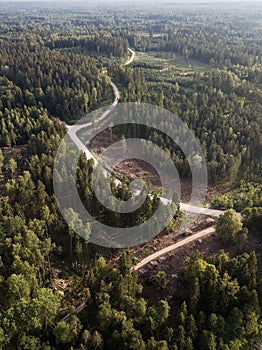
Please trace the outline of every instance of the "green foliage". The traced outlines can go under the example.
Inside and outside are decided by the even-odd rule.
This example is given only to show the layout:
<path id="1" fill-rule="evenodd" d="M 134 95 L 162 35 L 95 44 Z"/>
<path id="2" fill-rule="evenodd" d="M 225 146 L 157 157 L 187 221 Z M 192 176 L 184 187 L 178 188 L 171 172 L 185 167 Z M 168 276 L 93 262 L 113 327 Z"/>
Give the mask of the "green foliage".
<path id="1" fill-rule="evenodd" d="M 260 233 L 262 225 L 262 209 L 261 207 L 258 207 L 254 208 L 246 208 L 242 213 L 244 220 L 244 225 L 252 232 Z"/>
<path id="2" fill-rule="evenodd" d="M 255 207 L 259 206 L 262 200 L 262 185 L 258 183 L 248 183 L 244 181 L 241 181 L 239 186 L 235 189 L 222 195 L 216 195 L 212 198 L 211 203 L 214 208 L 232 208 L 239 212 L 247 208 Z"/>
<path id="3" fill-rule="evenodd" d="M 74 336 L 70 328 L 70 325 L 64 321 L 60 321 L 56 326 L 54 330 L 54 334 L 56 339 L 56 343 L 59 344 L 64 344 L 71 343 L 73 340 Z"/>
<path id="4" fill-rule="evenodd" d="M 99 75 L 99 71 L 95 60 L 85 55 L 73 54 L 65 55 L 56 50 L 51 50 L 47 47 L 33 35 L 30 39 L 34 41 L 35 50 L 31 50 L 26 31 L 20 35 L 18 34 L 15 42 L 1 40 L 1 47 L 4 51 L 2 64 L 8 63 L 10 69 L 6 70 L 0 69 L 0 75 L 5 78 L 0 81 L 4 86 L 3 88 L 17 91 L 16 95 L 10 98 L 8 93 L 0 106 L 0 111 L 5 112 L 5 107 L 12 110 L 12 105 L 19 107 L 24 104 L 29 107 L 43 107 L 48 109 L 49 113 L 63 120 L 75 120 L 97 107 L 101 103 L 104 96 L 111 93 L 111 89 L 108 80 Z M 26 123 L 27 128 L 23 133 L 28 133 L 31 124 Z M 17 113 L 17 111 L 12 111 L 10 114 Z M 73 64 L 74 69 L 70 69 Z"/>
<path id="5" fill-rule="evenodd" d="M 181 341 L 185 342 L 188 336 L 193 340 L 193 344 L 196 348 L 207 349 L 225 349 L 239 346 L 239 349 L 245 349 L 246 344 L 259 334 L 259 316 L 260 314 L 256 292 L 257 288 L 257 269 L 256 258 L 254 253 L 238 255 L 231 260 L 226 256 L 224 252 L 221 252 L 214 263 L 210 264 L 204 258 L 199 255 L 195 254 L 188 260 L 185 273 L 185 282 L 188 289 L 187 304 L 184 302 L 181 307 L 178 319 L 179 323 L 178 336 Z M 193 298 L 197 291 L 198 298 Z M 198 286 L 196 289 L 196 282 Z"/>
<path id="6" fill-rule="evenodd" d="M 241 232 L 243 224 L 241 222 L 236 213 L 233 209 L 228 209 L 230 210 L 225 211 L 225 213 L 218 218 L 216 225 L 216 232 L 221 239 L 224 243 L 235 243 L 240 240 L 244 240 L 248 237 L 246 237 L 247 233 L 245 232 Z"/>
<path id="7" fill-rule="evenodd" d="M 73 221 L 72 228 L 67 227 L 58 211 L 53 193 L 52 172 L 54 158 L 66 128 L 57 118 L 67 121 L 79 118 L 112 98 L 111 77 L 121 88 L 121 101 L 143 101 L 165 107 L 186 122 L 200 140 L 207 162 L 210 181 L 215 183 L 227 181 L 232 183 L 242 177 L 239 187 L 224 195 L 213 197 L 213 206 L 243 210 L 244 227 L 261 234 L 261 186 L 258 181 L 261 170 L 259 159 L 261 151 L 261 43 L 257 20 L 259 13 L 239 13 L 237 20 L 230 10 L 218 20 L 211 16 L 215 13 L 184 10 L 153 13 L 120 11 L 100 13 L 85 10 L 45 9 L 41 6 L 36 11 L 12 12 L 12 22 L 6 8 L 0 13 L 0 147 L 6 147 L 4 152 L 0 149 L 1 196 L 0 203 L 0 349 L 49 350 L 53 349 L 128 350 L 189 350 L 193 349 L 246 350 L 261 333 L 261 283 L 255 252 L 240 254 L 231 259 L 222 251 L 213 261 L 196 254 L 187 260 L 181 287 L 183 294 L 175 296 L 179 310 L 165 300 L 146 300 L 136 272 L 131 272 L 132 254 L 128 251 L 109 263 L 107 258 L 116 252 L 103 250 L 100 257 L 97 248 L 87 243 L 92 227 L 86 226 L 86 241 L 72 231 L 82 225 L 80 216 L 69 208 L 67 214 Z M 77 172 L 78 192 L 85 206 L 95 218 L 107 224 L 123 227 L 139 225 L 153 213 L 158 204 L 158 198 L 148 198 L 134 216 L 113 214 L 103 208 L 94 196 L 91 181 L 94 163 L 81 155 Z M 127 125 L 120 133 L 124 137 L 145 137 L 165 149 L 173 159 L 182 177 L 190 177 L 190 170 L 182 151 L 170 139 L 154 130 L 133 128 Z M 217 232 L 225 242 L 235 242 L 246 234 L 234 211 L 230 210 L 218 219 Z M 129 45 L 154 57 L 154 61 L 140 65 L 135 62 L 132 69 L 119 65 L 119 61 L 126 56 Z M 169 277 L 165 271 L 159 271 L 154 278 L 156 296 L 168 286 Z M 126 200 L 131 196 L 129 182 L 120 185 L 112 182 L 112 190 L 119 199 Z M 54 291 L 54 275 L 61 274 L 69 288 L 59 294 Z M 165 71 L 159 72 L 164 59 L 173 63 Z M 173 118 L 164 121 L 168 127 L 173 128 Z M 73 288 L 72 275 L 78 283 Z M 65 315 L 69 303 L 71 307 L 69 314 Z M 185 67 L 190 61 L 194 67 Z"/>

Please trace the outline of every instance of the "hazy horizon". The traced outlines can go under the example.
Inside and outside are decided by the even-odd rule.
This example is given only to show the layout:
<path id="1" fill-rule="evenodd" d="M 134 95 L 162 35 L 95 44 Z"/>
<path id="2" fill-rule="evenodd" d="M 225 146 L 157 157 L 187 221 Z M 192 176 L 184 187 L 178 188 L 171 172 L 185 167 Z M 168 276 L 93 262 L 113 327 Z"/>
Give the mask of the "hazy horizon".
<path id="1" fill-rule="evenodd" d="M 81 3 L 85 2 L 86 4 L 91 3 L 108 3 L 106 4 L 119 2 L 134 3 L 142 3 L 138 0 L 87 0 L 89 1 L 83 0 L 0 0 L 0 2 L 10 3 L 19 2 L 23 3 L 24 2 L 43 2 L 41 3 L 50 2 L 59 2 L 64 3 L 62 2 L 69 3 L 67 2 Z M 209 4 L 218 3 L 247 3 L 258 2 L 262 2 L 262 0 L 250 0 L 252 1 L 244 0 L 228 0 L 230 1 L 222 0 L 143 0 L 142 2 L 146 3 L 148 2 L 161 3 L 177 3 L 181 4 L 188 3 L 186 4 L 195 3 L 193 4 L 202 3 Z"/>

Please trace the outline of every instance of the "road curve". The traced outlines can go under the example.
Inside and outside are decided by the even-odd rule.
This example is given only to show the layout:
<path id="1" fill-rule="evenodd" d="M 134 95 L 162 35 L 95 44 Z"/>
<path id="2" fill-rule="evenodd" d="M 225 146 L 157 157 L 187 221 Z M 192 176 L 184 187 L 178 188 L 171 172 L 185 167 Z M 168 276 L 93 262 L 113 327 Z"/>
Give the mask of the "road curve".
<path id="1" fill-rule="evenodd" d="M 136 271 L 149 263 L 166 254 L 178 248 L 188 244 L 198 239 L 200 239 L 212 234 L 216 231 L 214 227 L 210 227 L 198 232 L 182 240 L 159 251 L 152 254 L 144 259 L 135 266 L 132 267 L 132 271 Z M 86 155 L 88 159 L 93 158 L 96 165 L 97 161 L 93 155 L 81 141 L 77 136 L 77 132 L 83 128 L 92 126 L 92 121 L 82 125 L 74 125 L 72 126 L 66 125 L 69 135 L 78 148 L 83 151 Z M 180 203 L 180 209 L 184 210 L 188 212 L 216 217 L 219 217 L 224 211 L 218 210 L 205 208 L 183 203 Z M 111 106 L 95 121 L 102 121 L 111 112 L 112 108 L 116 107 L 119 101 L 120 97 L 120 93 L 116 85 L 112 81 L 110 84 L 114 92 L 115 99 Z M 135 51 L 128 47 L 128 51 L 132 54 L 128 61 L 123 64 L 123 66 L 127 66 L 133 62 L 135 58 Z M 78 314 L 84 309 L 86 303 L 84 302 L 75 309 L 75 313 Z M 62 320 L 67 321 L 69 320 L 71 314 L 67 314 Z M 166 201 L 165 197 L 160 199 L 164 202 Z M 238 213 L 237 213 L 240 218 L 242 216 Z"/>
<path id="2" fill-rule="evenodd" d="M 130 48 L 128 48 L 128 50 L 131 54 L 131 56 L 129 60 L 125 63 L 124 62 L 123 66 L 126 66 L 130 64 L 134 61 L 136 53 L 135 52 L 135 51 Z"/>
<path id="3" fill-rule="evenodd" d="M 212 234 L 216 231 L 214 227 L 210 227 L 206 229 L 192 235 L 176 243 L 165 248 L 150 255 L 144 259 L 132 268 L 132 271 L 136 271 L 138 270 L 152 261 L 172 251 L 198 239 L 200 239 L 207 236 Z"/>
<path id="4" fill-rule="evenodd" d="M 98 162 L 95 157 L 77 136 L 77 132 L 83 128 L 92 126 L 93 122 L 89 122 L 85 124 L 78 124 L 71 126 L 67 124 L 68 133 L 70 137 L 80 150 L 86 155 L 87 159 L 93 159 L 96 166 Z M 210 209 L 192 205 L 190 204 L 180 203 L 180 209 L 190 213 L 197 214 L 206 215 L 214 217 L 218 217 L 223 214 L 223 210 Z M 113 90 L 115 98 L 113 102 L 109 108 L 95 121 L 100 122 L 108 116 L 112 110 L 112 109 L 116 107 L 118 103 L 120 98 L 120 94 L 119 90 L 115 84 L 112 81 L 110 84 Z M 128 60 L 124 65 L 125 66 L 129 65 L 134 61 L 135 57 L 135 51 L 128 47 L 128 51 L 131 53 L 131 57 Z M 161 198 L 161 200 L 164 204 L 168 202 L 165 198 Z M 240 212 L 237 217 L 241 218 Z"/>
<path id="5" fill-rule="evenodd" d="M 94 165 L 97 165 L 97 161 L 95 157 L 89 150 L 82 141 L 78 138 L 77 133 L 80 130 L 87 127 L 91 127 L 93 124 L 93 122 L 87 122 L 89 123 L 81 124 L 77 124 L 70 126 L 71 125 L 66 125 L 68 134 L 72 140 L 78 148 L 80 150 L 86 155 L 87 159 L 93 159 L 94 161 Z M 120 98 L 120 93 L 116 85 L 112 82 L 110 84 L 113 90 L 115 98 L 113 103 L 112 104 L 96 121 L 97 122 L 101 121 L 107 117 L 112 110 L 112 109 L 116 107 Z"/>
<path id="6" fill-rule="evenodd" d="M 120 98 L 120 94 L 119 90 L 116 85 L 112 82 L 110 84 L 113 90 L 115 98 L 113 103 L 111 105 L 100 117 L 96 119 L 96 123 L 97 122 L 101 121 L 106 118 L 109 113 L 111 112 L 112 108 L 113 108 L 117 105 Z M 80 130 L 83 128 L 87 127 L 91 127 L 93 124 L 93 122 L 89 122 L 84 124 L 66 125 L 67 129 L 70 133 L 71 130 L 70 136 L 73 134 L 75 134 Z"/>
<path id="7" fill-rule="evenodd" d="M 98 162 L 94 156 L 88 149 L 80 139 L 78 138 L 77 133 L 80 130 L 87 127 L 91 127 L 93 124 L 93 122 L 89 122 L 84 124 L 68 125 L 66 123 L 67 131 L 68 129 L 68 134 L 78 148 L 80 150 L 86 155 L 87 159 L 94 159 L 94 163 L 96 166 Z M 112 110 L 112 109 L 116 107 L 119 101 L 120 97 L 120 92 L 116 85 L 112 82 L 110 84 L 113 90 L 114 94 L 114 100 L 110 107 L 97 119 L 96 118 L 96 122 L 100 122 L 108 116 Z M 131 57 L 124 65 L 128 65 L 133 62 L 133 61 L 135 57 L 135 53 L 132 49 L 128 48 L 129 52 L 131 52 L 132 56 Z"/>

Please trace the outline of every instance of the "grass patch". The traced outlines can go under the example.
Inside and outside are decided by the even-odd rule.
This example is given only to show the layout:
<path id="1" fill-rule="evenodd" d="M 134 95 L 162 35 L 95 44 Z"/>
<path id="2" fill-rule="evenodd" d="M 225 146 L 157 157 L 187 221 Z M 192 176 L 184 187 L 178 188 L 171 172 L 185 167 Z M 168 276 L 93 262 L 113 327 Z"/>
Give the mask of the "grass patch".
<path id="1" fill-rule="evenodd" d="M 138 52 L 136 55 L 135 66 L 140 67 L 146 69 L 154 70 L 161 73 L 167 72 L 170 70 L 176 71 L 177 74 L 184 75 L 188 75 L 193 74 L 198 71 L 199 72 L 204 72 L 208 71 L 211 67 L 207 64 L 202 63 L 198 61 L 186 58 L 180 55 L 168 52 L 157 52 L 153 51 L 151 52 Z"/>

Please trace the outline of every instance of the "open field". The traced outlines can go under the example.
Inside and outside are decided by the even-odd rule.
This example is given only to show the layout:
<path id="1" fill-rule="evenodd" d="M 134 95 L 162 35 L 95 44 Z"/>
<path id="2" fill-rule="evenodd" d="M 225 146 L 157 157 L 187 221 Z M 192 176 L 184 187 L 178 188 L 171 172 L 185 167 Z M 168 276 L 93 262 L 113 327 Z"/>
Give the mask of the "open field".
<path id="1" fill-rule="evenodd" d="M 173 53 L 161 53 L 153 51 L 151 52 L 138 52 L 136 56 L 135 66 L 156 71 L 156 72 L 160 73 L 171 70 L 182 75 L 192 74 L 197 71 L 201 72 L 205 72 L 209 70 L 210 66 L 206 64 L 190 59 L 188 59 L 180 55 Z"/>

